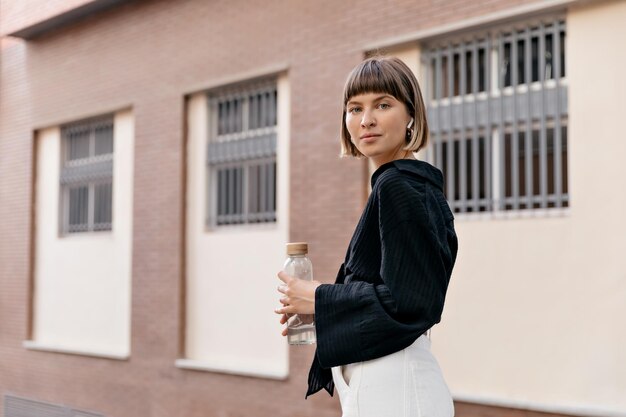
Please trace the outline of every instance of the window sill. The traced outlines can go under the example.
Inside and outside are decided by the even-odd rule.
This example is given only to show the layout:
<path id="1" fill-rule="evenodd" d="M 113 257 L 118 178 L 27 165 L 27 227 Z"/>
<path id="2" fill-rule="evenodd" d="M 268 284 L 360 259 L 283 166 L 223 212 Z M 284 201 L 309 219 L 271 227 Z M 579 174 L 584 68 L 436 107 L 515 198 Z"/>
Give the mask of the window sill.
<path id="1" fill-rule="evenodd" d="M 528 210 L 513 210 L 485 212 L 465 213 L 453 213 L 456 221 L 475 221 L 498 220 L 521 219 L 529 219 L 562 218 L 571 216 L 571 208 L 566 207 L 564 208 L 538 209 Z"/>
<path id="2" fill-rule="evenodd" d="M 174 362 L 176 367 L 182 369 L 222 373 L 235 375 L 268 379 L 284 380 L 288 378 L 288 373 L 277 372 L 276 370 L 267 368 L 263 370 L 260 366 L 255 370 L 250 370 L 250 367 L 246 368 L 235 369 L 234 367 L 226 367 L 222 365 L 190 359 L 178 359 Z"/>
<path id="3" fill-rule="evenodd" d="M 31 340 L 23 341 L 23 347 L 29 350 L 41 351 L 86 356 L 118 360 L 128 360 L 131 356 L 128 354 L 122 354 L 113 352 L 90 350 L 75 349 L 41 343 Z"/>
<path id="4" fill-rule="evenodd" d="M 60 233 L 58 236 L 59 239 L 66 240 L 79 240 L 81 239 L 94 240 L 98 239 L 103 240 L 111 240 L 114 236 L 112 229 L 105 231 L 92 231 L 69 233 Z"/>
<path id="5" fill-rule="evenodd" d="M 204 232 L 208 234 L 218 234 L 222 233 L 226 234 L 231 233 L 236 233 L 256 231 L 266 231 L 277 230 L 279 226 L 278 222 L 268 222 L 264 223 L 248 223 L 228 225 L 214 226 L 204 226 Z"/>

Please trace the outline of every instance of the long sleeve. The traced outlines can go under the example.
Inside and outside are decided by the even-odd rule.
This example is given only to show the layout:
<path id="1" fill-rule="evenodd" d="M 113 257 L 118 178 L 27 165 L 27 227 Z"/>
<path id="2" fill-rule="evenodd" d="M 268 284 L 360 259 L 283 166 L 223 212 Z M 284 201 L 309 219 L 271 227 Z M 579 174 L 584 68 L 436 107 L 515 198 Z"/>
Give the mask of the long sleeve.
<path id="1" fill-rule="evenodd" d="M 316 346 L 314 357 L 309 371 L 308 380 L 308 388 L 304 398 L 307 399 L 310 395 L 314 394 L 324 388 L 332 397 L 334 390 L 334 383 L 331 370 L 328 368 L 322 368 L 318 356 L 318 351 Z M 339 285 L 343 284 L 345 277 L 345 262 L 340 265 L 334 284 Z M 346 257 L 349 256 L 347 252 Z"/>
<path id="2" fill-rule="evenodd" d="M 315 291 L 315 309 L 317 336 L 317 347 L 309 375 L 309 385 L 306 396 L 325 388 L 332 396 L 334 387 L 330 367 L 374 359 L 402 350 L 412 343 L 423 333 L 441 320 L 446 292 L 456 258 L 458 246 L 454 225 L 454 217 L 444 195 L 444 177 L 440 170 L 424 161 L 400 159 L 388 162 L 378 167 L 371 177 L 372 191 L 349 245 L 345 260 L 335 284 L 321 284 Z"/>
<path id="3" fill-rule="evenodd" d="M 379 282 L 353 281 L 338 285 L 322 284 L 315 291 L 315 308 L 317 335 L 317 359 L 323 368 L 378 358 L 398 351 L 408 346 L 425 331 L 440 321 L 446 292 L 456 253 L 456 238 L 452 224 L 442 212 L 436 198 L 422 187 L 416 189 L 401 181 L 389 181 L 377 190 L 379 211 L 378 246 L 372 245 L 379 253 L 361 253 L 356 260 L 380 257 Z"/>

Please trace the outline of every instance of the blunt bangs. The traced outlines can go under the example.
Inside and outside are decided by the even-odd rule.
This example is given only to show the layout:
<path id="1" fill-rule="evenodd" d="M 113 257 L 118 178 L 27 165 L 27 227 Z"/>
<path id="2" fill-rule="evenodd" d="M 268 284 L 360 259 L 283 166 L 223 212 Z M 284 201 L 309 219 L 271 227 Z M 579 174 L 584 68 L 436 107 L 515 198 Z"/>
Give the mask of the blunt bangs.
<path id="1" fill-rule="evenodd" d="M 404 102 L 410 113 L 414 110 L 414 106 L 409 97 L 410 86 L 406 85 L 402 85 L 402 81 L 395 72 L 383 69 L 383 64 L 389 66 L 388 62 L 376 60 L 366 60 L 351 73 L 349 78 L 346 83 L 344 91 L 344 107 L 351 98 L 357 95 L 369 93 L 375 93 L 388 94 L 400 101 Z"/>

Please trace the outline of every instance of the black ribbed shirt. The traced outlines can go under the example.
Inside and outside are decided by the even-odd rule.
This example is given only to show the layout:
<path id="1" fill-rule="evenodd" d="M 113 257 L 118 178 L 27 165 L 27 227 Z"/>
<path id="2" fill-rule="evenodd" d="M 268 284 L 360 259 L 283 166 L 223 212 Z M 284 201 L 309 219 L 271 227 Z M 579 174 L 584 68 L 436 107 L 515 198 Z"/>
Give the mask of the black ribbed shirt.
<path id="1" fill-rule="evenodd" d="M 445 298 L 458 247 L 453 215 L 443 193 L 443 176 L 440 170 L 424 161 L 401 159 L 388 162 L 377 168 L 371 178 L 372 191 L 349 244 L 345 259 L 340 267 L 334 284 L 322 284 L 315 290 L 315 317 L 317 336 L 317 346 L 308 377 L 308 388 L 305 398 L 324 388 L 332 397 L 334 388 L 330 367 L 369 360 L 388 355 L 408 347 L 423 333 L 441 320 Z"/>

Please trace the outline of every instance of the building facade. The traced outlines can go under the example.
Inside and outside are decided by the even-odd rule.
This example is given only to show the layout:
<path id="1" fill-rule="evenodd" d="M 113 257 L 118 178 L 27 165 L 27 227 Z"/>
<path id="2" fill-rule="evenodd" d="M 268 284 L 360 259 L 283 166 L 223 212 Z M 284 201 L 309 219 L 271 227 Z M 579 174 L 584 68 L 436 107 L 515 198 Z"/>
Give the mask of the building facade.
<path id="1" fill-rule="evenodd" d="M 0 408 L 4 416 L 166 416 L 339 416 L 339 401 L 323 392 L 303 400 L 314 347 L 287 346 L 276 314 L 278 277 L 289 241 L 308 241 L 316 279 L 332 283 L 368 195 L 372 168 L 365 159 L 340 158 L 339 133 L 343 84 L 350 70 L 367 55 L 398 55 L 416 74 L 426 97 L 431 144 L 416 155 L 442 169 L 459 239 L 459 252 L 441 322 L 431 330 L 432 347 L 453 395 L 457 416 L 506 415 L 626 416 L 626 325 L 626 262 L 621 254 L 626 234 L 626 196 L 620 183 L 626 176 L 626 146 L 621 129 L 626 63 L 626 2 L 619 0 L 394 1 L 390 2 L 30 0 L 0 3 Z"/>

